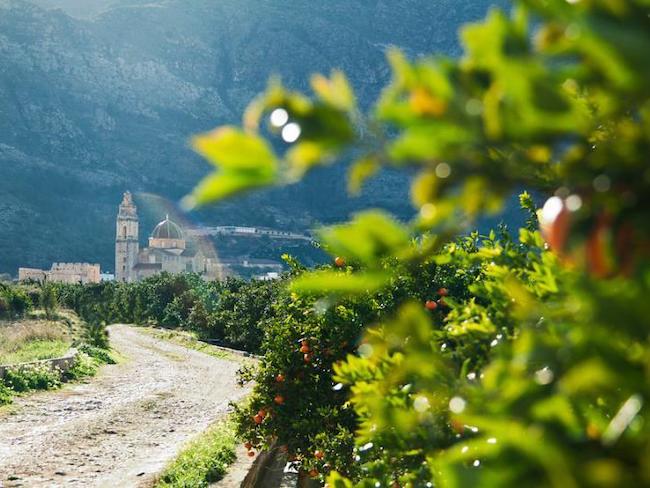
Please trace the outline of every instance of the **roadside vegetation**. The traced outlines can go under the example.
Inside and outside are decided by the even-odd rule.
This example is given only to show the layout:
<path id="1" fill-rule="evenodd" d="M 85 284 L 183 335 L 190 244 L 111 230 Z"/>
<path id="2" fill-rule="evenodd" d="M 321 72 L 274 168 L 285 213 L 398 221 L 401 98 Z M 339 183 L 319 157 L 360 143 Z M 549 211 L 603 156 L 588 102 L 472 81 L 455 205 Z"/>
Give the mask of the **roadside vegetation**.
<path id="1" fill-rule="evenodd" d="M 60 357 L 71 347 L 72 338 L 65 324 L 57 321 L 29 319 L 6 322 L 0 326 L 0 364 L 5 365 Z"/>
<path id="2" fill-rule="evenodd" d="M 107 332 L 103 329 L 99 332 L 79 318 L 73 311 L 60 309 L 53 286 L 17 286 L 3 285 L 0 289 L 0 305 L 2 309 L 0 316 L 0 365 L 6 367 L 4 374 L 0 380 L 0 405 L 10 403 L 14 395 L 31 391 L 58 388 L 63 383 L 94 375 L 101 364 L 114 362 L 108 347 Z M 73 364 L 66 372 L 41 361 L 63 357 L 74 348 L 78 351 Z"/>
<path id="3" fill-rule="evenodd" d="M 220 480 L 225 474 L 228 467 L 236 460 L 235 449 L 237 441 L 234 422 L 231 418 L 217 422 L 188 444 L 174 461 L 163 471 L 155 485 L 156 488 L 183 488 L 187 487 L 200 488 L 206 487 L 210 484 Z"/>

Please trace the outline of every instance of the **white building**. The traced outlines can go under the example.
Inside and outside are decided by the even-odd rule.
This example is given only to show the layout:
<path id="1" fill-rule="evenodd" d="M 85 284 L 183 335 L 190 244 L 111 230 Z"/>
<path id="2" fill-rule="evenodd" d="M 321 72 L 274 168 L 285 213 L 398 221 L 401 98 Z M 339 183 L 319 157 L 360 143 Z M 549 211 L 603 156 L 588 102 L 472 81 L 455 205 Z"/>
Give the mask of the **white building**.
<path id="1" fill-rule="evenodd" d="M 140 249 L 139 244 L 139 221 L 136 207 L 130 193 L 126 192 L 120 205 L 116 223 L 115 266 L 115 277 L 116 281 L 133 282 L 163 272 L 168 272 L 174 274 L 189 272 L 199 273 L 207 279 L 220 279 L 222 274 L 222 268 L 219 264 L 213 249 L 207 249 L 198 242 L 187 241 L 180 226 L 170 220 L 168 215 L 153 230 L 148 241 L 148 247 Z"/>

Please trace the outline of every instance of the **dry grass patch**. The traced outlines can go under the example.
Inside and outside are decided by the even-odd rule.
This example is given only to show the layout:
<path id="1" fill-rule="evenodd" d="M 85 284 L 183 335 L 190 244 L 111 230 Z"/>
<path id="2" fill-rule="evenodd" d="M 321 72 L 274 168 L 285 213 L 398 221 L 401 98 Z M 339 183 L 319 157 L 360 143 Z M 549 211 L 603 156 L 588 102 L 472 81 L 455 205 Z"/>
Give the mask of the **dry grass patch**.
<path id="1" fill-rule="evenodd" d="M 0 322 L 0 364 L 12 364 L 56 357 L 61 356 L 69 348 L 72 341 L 72 335 L 66 322 L 30 319 Z"/>

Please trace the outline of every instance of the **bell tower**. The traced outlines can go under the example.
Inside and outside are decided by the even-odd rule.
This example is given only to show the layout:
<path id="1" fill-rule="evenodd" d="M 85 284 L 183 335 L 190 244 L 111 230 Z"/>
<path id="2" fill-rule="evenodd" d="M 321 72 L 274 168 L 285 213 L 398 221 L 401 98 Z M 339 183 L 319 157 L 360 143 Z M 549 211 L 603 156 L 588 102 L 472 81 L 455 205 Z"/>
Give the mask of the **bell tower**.
<path id="1" fill-rule="evenodd" d="M 123 194 L 123 199 L 120 205 L 116 223 L 115 268 L 115 275 L 116 281 L 125 282 L 137 281 L 137 277 L 133 268 L 137 263 L 139 248 L 139 224 L 137 212 L 137 208 L 134 203 L 131 193 L 127 191 Z"/>

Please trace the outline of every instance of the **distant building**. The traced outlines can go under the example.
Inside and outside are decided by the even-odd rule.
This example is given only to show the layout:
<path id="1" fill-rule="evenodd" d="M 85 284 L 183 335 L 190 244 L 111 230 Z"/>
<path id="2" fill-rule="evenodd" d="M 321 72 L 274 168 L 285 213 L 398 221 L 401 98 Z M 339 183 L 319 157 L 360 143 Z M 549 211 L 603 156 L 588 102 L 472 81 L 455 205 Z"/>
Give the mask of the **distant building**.
<path id="1" fill-rule="evenodd" d="M 168 216 L 155 227 L 148 241 L 148 247 L 139 249 L 139 221 L 136 207 L 130 193 L 126 192 L 120 205 L 116 225 L 115 264 L 115 280 L 125 282 L 134 282 L 164 272 L 175 274 L 186 272 L 192 272 L 201 274 L 207 279 L 218 279 L 222 277 L 222 268 L 219 264 L 214 250 L 201 245 L 197 242 L 186 240 L 183 231 L 180 226 L 170 220 Z"/>
<path id="2" fill-rule="evenodd" d="M 100 276 L 100 281 L 103 282 L 111 282 L 115 280 L 115 275 L 111 273 L 101 273 Z"/>
<path id="3" fill-rule="evenodd" d="M 265 259 L 259 259 L 243 257 L 239 257 L 234 259 L 224 259 L 220 260 L 219 265 L 224 276 L 236 276 L 247 277 L 255 279 L 274 279 L 280 275 L 285 268 L 281 262 Z"/>
<path id="4" fill-rule="evenodd" d="M 278 272 L 267 272 L 267 273 L 260 275 L 256 275 L 252 278 L 260 281 L 270 281 L 275 280 L 280 278 L 281 274 Z"/>
<path id="5" fill-rule="evenodd" d="M 197 236 L 224 236 L 247 237 L 255 238 L 266 237 L 273 239 L 294 240 L 313 241 L 313 237 L 307 234 L 275 229 L 253 227 L 231 226 L 217 226 L 215 227 L 204 227 L 188 230 L 188 235 Z"/>
<path id="6" fill-rule="evenodd" d="M 33 268 L 19 268 L 19 281 L 28 281 L 66 283 L 70 284 L 79 283 L 87 284 L 88 283 L 100 283 L 100 264 L 76 263 L 54 263 L 50 270 L 45 270 Z"/>

